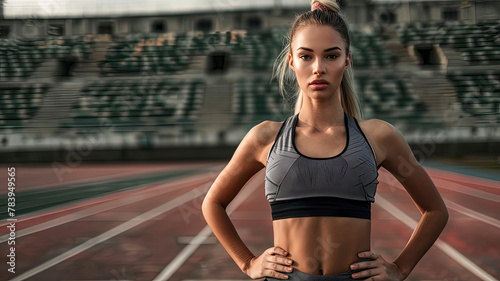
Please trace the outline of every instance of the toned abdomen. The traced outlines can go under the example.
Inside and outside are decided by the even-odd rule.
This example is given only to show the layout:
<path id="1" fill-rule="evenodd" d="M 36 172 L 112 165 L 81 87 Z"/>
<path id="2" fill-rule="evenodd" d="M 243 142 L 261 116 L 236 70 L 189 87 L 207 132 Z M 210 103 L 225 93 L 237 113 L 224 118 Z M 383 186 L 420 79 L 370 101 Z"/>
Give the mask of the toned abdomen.
<path id="1" fill-rule="evenodd" d="M 349 218 L 339 217 L 299 217 L 277 220 L 273 221 L 274 241 L 274 246 L 279 246 L 290 253 L 290 258 L 294 260 L 292 267 L 306 273 L 313 274 L 336 274 L 348 271 L 351 263 L 358 261 L 357 253 L 364 251 L 370 250 L 370 229 L 371 221 L 366 219 Z"/>

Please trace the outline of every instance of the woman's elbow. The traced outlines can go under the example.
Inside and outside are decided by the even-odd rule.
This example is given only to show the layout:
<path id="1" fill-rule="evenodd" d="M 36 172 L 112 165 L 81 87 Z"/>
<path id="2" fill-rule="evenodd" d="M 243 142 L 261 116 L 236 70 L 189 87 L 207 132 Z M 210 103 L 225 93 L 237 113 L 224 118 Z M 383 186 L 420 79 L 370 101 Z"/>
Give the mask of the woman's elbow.
<path id="1" fill-rule="evenodd" d="M 202 203 L 201 207 L 202 213 L 206 221 L 206 219 L 211 207 L 211 200 L 206 196 L 205 196 Z"/>
<path id="2" fill-rule="evenodd" d="M 442 206 L 442 207 L 431 210 L 429 210 L 423 213 L 426 218 L 426 220 L 428 220 L 432 221 L 435 227 L 441 229 L 445 227 L 447 223 L 449 218 L 449 214 L 447 209 L 445 205 Z"/>
<path id="3" fill-rule="evenodd" d="M 214 209 L 222 205 L 216 201 L 212 198 L 208 196 L 205 196 L 201 206 L 202 213 L 205 219 L 206 220 L 214 211 Z"/>
<path id="4" fill-rule="evenodd" d="M 443 226 L 445 226 L 447 223 L 449 218 L 449 214 L 448 210 L 446 206 L 444 206 L 442 213 Z"/>
<path id="5" fill-rule="evenodd" d="M 443 228 L 445 227 L 448 221 L 449 217 L 449 213 L 447 208 L 444 204 L 439 210 L 434 211 L 434 216 L 441 226 Z"/>

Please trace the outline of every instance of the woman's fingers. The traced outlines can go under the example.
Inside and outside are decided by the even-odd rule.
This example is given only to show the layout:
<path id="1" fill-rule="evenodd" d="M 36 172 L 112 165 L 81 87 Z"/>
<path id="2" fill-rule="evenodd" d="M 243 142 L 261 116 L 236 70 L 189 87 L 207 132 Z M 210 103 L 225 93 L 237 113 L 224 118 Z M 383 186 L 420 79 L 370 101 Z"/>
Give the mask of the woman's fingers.
<path id="1" fill-rule="evenodd" d="M 358 253 L 358 256 L 361 258 L 365 258 L 376 259 L 380 257 L 380 255 L 374 252 L 370 251 L 364 251 L 366 252 L 362 252 Z"/>
<path id="2" fill-rule="evenodd" d="M 287 257 L 288 253 L 286 251 L 279 247 L 273 247 L 271 248 L 270 248 L 266 251 L 268 254 L 265 260 L 272 264 L 291 265 L 293 262 L 293 260 Z M 282 267 L 280 269 L 285 271 L 289 271 L 286 268 Z"/>
<path id="3" fill-rule="evenodd" d="M 274 246 L 276 247 L 272 247 L 266 250 L 266 252 L 270 255 L 279 254 L 277 255 L 287 256 L 288 254 L 285 250 L 278 246 Z"/>
<path id="4" fill-rule="evenodd" d="M 291 265 L 293 262 L 294 261 L 289 258 L 278 255 L 270 255 L 266 257 L 268 262 L 286 265 Z"/>
<path id="5" fill-rule="evenodd" d="M 383 269 L 381 268 L 371 268 L 373 269 L 368 269 L 352 274 L 352 277 L 356 279 L 359 278 L 373 277 L 374 276 L 381 275 L 382 272 L 383 274 Z M 375 280 L 374 278 L 373 280 Z"/>
<path id="6" fill-rule="evenodd" d="M 284 272 L 290 272 L 292 271 L 292 267 L 286 265 L 291 265 L 291 260 L 277 256 L 269 256 L 267 262 L 268 260 L 268 266 L 267 268 L 277 271 Z"/>
<path id="7" fill-rule="evenodd" d="M 270 277 L 272 277 L 278 279 L 287 279 L 289 278 L 288 275 L 274 271 L 268 271 L 270 272 L 265 272 L 265 276 Z"/>
<path id="8" fill-rule="evenodd" d="M 389 263 L 380 255 L 370 251 L 359 253 L 359 257 L 373 259 L 371 260 L 358 262 L 351 265 L 351 270 L 359 270 L 361 271 L 352 274 L 353 279 L 372 277 L 364 280 L 372 281 L 379 280 L 389 281 L 396 280 L 401 280 L 402 276 L 396 264 Z"/>
<path id="9" fill-rule="evenodd" d="M 265 275 L 281 279 L 288 279 L 288 275 L 282 273 L 289 273 L 294 269 L 289 266 L 293 263 L 293 259 L 287 258 L 288 254 L 285 250 L 279 247 L 275 246 L 275 247 L 270 248 L 265 252 L 268 254 L 265 258 L 266 264 L 263 266 L 270 272 Z"/>
<path id="10" fill-rule="evenodd" d="M 259 257 L 255 257 L 250 261 L 248 269 L 244 272 L 253 279 L 264 277 L 272 277 L 278 279 L 288 279 L 287 273 L 292 272 L 293 268 L 290 266 L 293 264 L 293 260 L 288 257 L 289 253 L 280 247 L 277 246 L 266 249 Z"/>

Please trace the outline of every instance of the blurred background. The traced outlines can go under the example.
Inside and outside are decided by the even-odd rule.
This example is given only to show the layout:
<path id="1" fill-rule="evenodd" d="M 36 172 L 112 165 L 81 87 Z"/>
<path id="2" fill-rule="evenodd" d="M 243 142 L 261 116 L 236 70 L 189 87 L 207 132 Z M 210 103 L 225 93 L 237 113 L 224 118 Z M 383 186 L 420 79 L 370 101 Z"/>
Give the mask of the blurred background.
<path id="1" fill-rule="evenodd" d="M 278 92 L 276 81 L 271 79 L 273 62 L 283 45 L 284 38 L 295 15 L 308 9 L 309 1 L 283 1 L 184 1 L 178 2 L 149 0 L 83 1 L 51 0 L 46 1 L 8 0 L 1 4 L 0 35 L 0 153 L 2 162 L 44 162 L 64 159 L 68 147 L 85 146 L 92 150 L 81 161 L 109 161 L 228 158 L 249 128 L 263 120 L 281 121 L 291 113 L 292 98 L 283 99 Z M 433 156 L 487 158 L 498 164 L 500 134 L 498 127 L 500 108 L 500 44 L 499 1 L 441 1 L 354 0 L 339 2 L 352 26 L 353 64 L 357 89 L 365 119 L 379 118 L 394 124 L 412 145 L 432 143 L 432 152 L 428 148 L 416 154 L 421 158 Z"/>
<path id="2" fill-rule="evenodd" d="M 86 202 L 140 189 L 152 185 L 202 174 L 213 180 L 230 158 L 238 144 L 251 127 L 264 120 L 282 121 L 292 113 L 294 98 L 280 96 L 276 80 L 271 78 L 273 63 L 285 43 L 284 39 L 295 16 L 311 8 L 308 0 L 231 0 L 185 1 L 133 0 L 0 0 L 0 162 L 3 167 L 17 167 L 18 207 L 16 216 L 28 217 Z M 351 26 L 354 76 L 364 119 L 377 118 L 390 122 L 403 134 L 420 163 L 428 168 L 488 179 L 488 192 L 498 188 L 500 164 L 500 6 L 497 0 L 340 0 L 340 5 Z M 106 270 L 108 280 L 151 280 L 163 267 L 143 277 L 144 268 L 132 270 L 134 278 L 119 265 Z M 417 280 L 477 280 L 455 272 L 450 275 L 415 275 Z M 7 188 L 0 190 L 1 219 L 6 219 Z M 23 272 L 36 266 L 41 249 L 30 261 L 23 260 Z M 33 272 L 34 280 L 69 280 L 52 273 L 38 279 Z M 114 213 L 120 222 L 142 211 Z M 491 216 L 497 216 L 498 205 L 483 205 Z M 235 265 L 228 261 L 228 276 L 241 276 L 233 272 Z M 198 203 L 192 210 L 203 225 Z M 182 241 L 176 236 L 176 246 L 187 244 L 190 236 Z M 186 225 L 186 210 L 177 208 Z M 72 238 L 70 245 L 88 240 Z M 500 199 L 480 193 L 498 204 Z M 487 253 L 499 254 L 498 246 Z M 498 229 L 498 220 L 488 221 Z M 1 174 L 0 179 L 7 183 L 7 175 Z M 175 280 L 188 280 L 180 275 Z"/>

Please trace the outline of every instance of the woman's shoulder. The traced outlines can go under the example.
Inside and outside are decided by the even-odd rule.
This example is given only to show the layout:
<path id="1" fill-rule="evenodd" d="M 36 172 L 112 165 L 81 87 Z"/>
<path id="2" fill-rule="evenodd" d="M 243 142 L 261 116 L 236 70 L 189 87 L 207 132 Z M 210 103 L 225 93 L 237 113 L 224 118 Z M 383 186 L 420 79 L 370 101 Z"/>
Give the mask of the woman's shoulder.
<path id="1" fill-rule="evenodd" d="M 266 120 L 252 127 L 247 134 L 247 138 L 253 143 L 258 146 L 264 147 L 268 145 L 274 141 L 283 122 L 283 121 L 279 122 Z"/>
<path id="2" fill-rule="evenodd" d="M 269 148 L 273 143 L 283 122 L 263 121 L 250 129 L 240 144 L 239 149 L 254 156 L 256 160 L 260 162 L 265 166 L 267 155 Z"/>
<path id="3" fill-rule="evenodd" d="M 358 124 L 365 135 L 370 139 L 380 144 L 386 143 L 392 139 L 396 138 L 400 134 L 394 125 L 384 120 L 374 118 L 372 119 L 362 120 L 358 120 Z"/>
<path id="4" fill-rule="evenodd" d="M 406 141 L 402 135 L 395 126 L 388 122 L 383 120 L 377 119 L 370 119 L 366 120 L 360 120 L 359 123 L 361 129 L 372 146 L 376 150 L 377 160 L 381 164 L 390 154 L 394 155 L 394 152 L 402 153 L 406 153 L 409 149 L 408 145 Z"/>
<path id="5" fill-rule="evenodd" d="M 374 119 L 370 119 L 364 120 L 358 119 L 358 123 L 363 131 L 367 130 L 376 132 L 381 133 L 389 133 L 394 130 L 396 130 L 396 128 L 390 123 L 384 120 L 380 119 L 372 118 Z"/>

